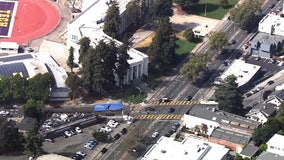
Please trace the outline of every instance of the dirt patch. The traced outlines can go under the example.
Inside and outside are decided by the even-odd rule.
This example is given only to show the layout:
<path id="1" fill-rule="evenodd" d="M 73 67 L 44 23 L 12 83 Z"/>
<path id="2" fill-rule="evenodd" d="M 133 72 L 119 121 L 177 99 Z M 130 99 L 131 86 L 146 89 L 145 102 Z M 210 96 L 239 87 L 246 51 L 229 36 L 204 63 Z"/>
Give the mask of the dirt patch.
<path id="1" fill-rule="evenodd" d="M 148 47 L 152 42 L 153 37 L 154 39 L 155 34 L 156 33 L 153 33 L 146 38 L 134 46 L 133 48 L 139 48 Z"/>

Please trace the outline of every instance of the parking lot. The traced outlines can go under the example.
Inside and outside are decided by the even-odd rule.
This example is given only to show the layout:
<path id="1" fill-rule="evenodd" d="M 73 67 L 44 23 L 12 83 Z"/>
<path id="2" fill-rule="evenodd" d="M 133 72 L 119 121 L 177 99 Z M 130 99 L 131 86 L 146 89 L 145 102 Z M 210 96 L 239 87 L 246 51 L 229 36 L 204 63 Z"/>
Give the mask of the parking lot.
<path id="1" fill-rule="evenodd" d="M 99 158 L 103 156 L 103 154 L 99 152 L 103 149 L 101 148 L 106 148 L 110 150 L 110 146 L 118 140 L 112 140 L 111 142 L 107 143 L 100 143 L 95 147 L 91 150 L 86 148 L 84 148 L 84 146 L 89 140 L 94 139 L 91 134 L 95 131 L 97 131 L 103 127 L 107 127 L 107 122 L 103 122 L 105 123 L 95 125 L 85 128 L 81 128 L 83 132 L 72 136 L 71 137 L 65 138 L 62 136 L 54 139 L 54 143 L 49 142 L 45 142 L 43 143 L 43 147 L 44 151 L 51 153 L 55 153 L 69 157 L 72 157 L 77 151 L 81 151 L 87 154 L 88 155 L 84 158 L 87 159 L 94 159 L 92 158 L 101 159 Z M 111 137 L 113 137 L 118 133 L 120 133 L 123 128 L 127 128 L 128 124 L 124 123 L 119 123 L 119 125 L 115 128 L 108 127 L 112 129 L 110 133 Z"/>

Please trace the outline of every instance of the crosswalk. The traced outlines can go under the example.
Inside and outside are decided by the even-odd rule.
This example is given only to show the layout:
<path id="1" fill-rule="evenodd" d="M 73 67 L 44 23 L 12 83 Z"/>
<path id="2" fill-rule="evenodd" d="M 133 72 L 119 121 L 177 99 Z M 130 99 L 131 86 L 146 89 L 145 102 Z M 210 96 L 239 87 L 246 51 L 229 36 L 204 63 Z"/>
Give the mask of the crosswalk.
<path id="1" fill-rule="evenodd" d="M 151 102 L 148 104 L 153 105 L 168 105 L 166 106 L 171 105 L 192 105 L 200 103 L 197 101 L 176 101 L 164 102 L 154 101 L 156 102 Z"/>
<path id="2" fill-rule="evenodd" d="M 180 115 L 166 114 L 147 114 L 143 115 L 137 115 L 136 118 L 139 119 L 154 119 L 169 120 L 178 120 L 182 118 L 183 116 L 184 115 Z"/>

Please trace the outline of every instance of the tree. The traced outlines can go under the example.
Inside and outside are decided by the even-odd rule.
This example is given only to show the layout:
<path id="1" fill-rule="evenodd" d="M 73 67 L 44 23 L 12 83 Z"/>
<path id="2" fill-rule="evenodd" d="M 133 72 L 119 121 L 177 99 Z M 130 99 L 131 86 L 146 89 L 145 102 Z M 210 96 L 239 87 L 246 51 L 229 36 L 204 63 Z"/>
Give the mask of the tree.
<path id="1" fill-rule="evenodd" d="M 110 7 L 108 8 L 103 28 L 104 33 L 115 39 L 119 39 L 120 35 L 119 32 L 120 18 L 119 9 L 118 5 L 116 1 L 112 1 L 112 3 Z"/>
<path id="2" fill-rule="evenodd" d="M 106 133 L 102 132 L 94 132 L 93 135 L 94 139 L 95 139 L 100 142 L 104 142 L 108 139 L 108 135 Z"/>
<path id="3" fill-rule="evenodd" d="M 245 2 L 239 5 L 238 5 L 231 10 L 230 15 L 231 20 L 235 22 L 234 23 L 239 25 L 241 29 L 247 30 L 251 29 L 257 22 L 256 23 L 257 17 L 257 13 L 261 12 L 261 3 L 257 0 L 251 0 L 249 1 L 243 1 Z"/>
<path id="4" fill-rule="evenodd" d="M 28 81 L 27 81 L 26 77 L 22 77 L 20 74 L 16 74 L 15 76 L 9 78 L 10 80 L 10 86 L 9 86 L 11 94 L 12 94 L 12 99 L 15 101 L 20 102 L 24 102 L 25 100 L 25 93 Z"/>
<path id="5" fill-rule="evenodd" d="M 41 155 L 43 151 L 42 148 L 42 142 L 38 134 L 37 135 L 37 131 L 36 127 L 32 127 L 34 128 L 29 131 L 28 131 L 27 135 L 25 139 L 26 143 L 25 144 L 25 154 L 30 157 L 34 157 L 34 158 L 39 156 Z"/>
<path id="6" fill-rule="evenodd" d="M 83 84 L 81 77 L 80 79 L 76 74 L 72 74 L 68 76 L 65 82 L 66 85 L 71 89 L 72 95 L 72 99 L 73 99 L 80 94 L 82 88 L 82 84 Z"/>
<path id="7" fill-rule="evenodd" d="M 221 51 L 228 43 L 228 38 L 224 32 L 216 32 L 212 34 L 209 38 L 209 46 L 210 50 L 212 50 L 216 49 L 217 51 Z"/>
<path id="8" fill-rule="evenodd" d="M 207 55 L 203 54 L 195 54 L 197 55 L 191 54 L 188 62 L 183 65 L 180 69 L 180 74 L 184 75 L 186 77 L 190 80 L 194 79 L 197 75 L 198 76 L 200 72 L 208 70 L 207 69 L 206 65 L 208 61 L 209 60 Z"/>
<path id="9" fill-rule="evenodd" d="M 41 101 L 45 102 L 48 100 L 50 93 L 51 87 L 53 83 L 52 79 L 49 73 L 44 73 L 46 74 L 38 74 L 28 80 L 28 84 L 26 92 L 26 99 L 32 99 Z"/>
<path id="10" fill-rule="evenodd" d="M 175 37 L 172 32 L 171 27 L 171 25 L 168 17 L 161 19 L 161 21 L 159 25 L 159 27 L 153 40 L 147 51 L 147 53 L 149 56 L 150 62 L 157 70 L 162 71 L 167 68 L 174 62 L 175 52 Z"/>
<path id="11" fill-rule="evenodd" d="M 0 118 L 0 150 L 1 152 L 6 151 L 6 152 L 18 150 L 22 148 L 23 146 L 23 134 L 21 134 L 15 126 L 15 124 L 10 121 L 8 123 L 7 119 L 3 118 Z"/>
<path id="12" fill-rule="evenodd" d="M 244 109 L 243 108 L 242 99 L 242 95 L 239 90 L 238 88 L 238 84 L 236 82 L 236 77 L 233 75 L 229 75 L 225 80 L 223 84 L 219 85 L 215 91 L 215 96 L 216 100 L 218 103 L 218 108 L 221 110 L 232 113 L 237 114 L 243 114 Z"/>
<path id="13" fill-rule="evenodd" d="M 160 20 L 164 19 L 166 17 L 171 17 L 173 15 L 172 4 L 172 0 L 155 0 L 151 5 L 150 7 L 152 12 L 151 11 L 151 16 L 154 21 L 160 22 Z"/>
<path id="14" fill-rule="evenodd" d="M 11 77 L 1 77 L 0 82 L 0 99 L 2 103 L 8 103 L 12 101 L 13 101 L 12 96 L 13 98 L 10 87 L 11 85 Z"/>
<path id="15" fill-rule="evenodd" d="M 119 82 L 118 81 L 119 87 L 121 87 L 123 86 L 124 77 L 125 77 L 130 66 L 127 60 L 129 59 L 129 56 L 127 52 L 128 51 L 128 47 L 125 43 L 121 45 L 118 49 L 118 60 L 116 64 L 116 69 L 115 71 L 118 76 Z"/>
<path id="16" fill-rule="evenodd" d="M 229 4 L 228 0 L 219 0 L 219 4 L 224 8 Z"/>
<path id="17" fill-rule="evenodd" d="M 186 10 L 190 9 L 190 7 L 194 7 L 195 5 L 199 3 L 199 0 L 175 0 L 173 1 L 178 4 L 183 8 L 181 9 Z"/>
<path id="18" fill-rule="evenodd" d="M 31 99 L 29 99 L 26 104 L 25 104 L 23 108 L 24 116 L 30 117 L 33 118 L 37 118 L 38 122 L 41 119 L 44 114 L 45 110 L 45 107 L 42 101 L 38 101 Z"/>
<path id="19" fill-rule="evenodd" d="M 79 44 L 80 45 L 79 52 L 79 63 L 81 63 L 83 58 L 86 57 L 87 51 L 89 50 L 90 46 L 90 39 L 86 37 L 84 37 L 80 39 Z"/>
<path id="20" fill-rule="evenodd" d="M 187 28 L 184 32 L 183 35 L 188 41 L 192 42 L 195 38 L 195 36 L 193 30 L 191 28 Z"/>
<path id="21" fill-rule="evenodd" d="M 74 58 L 74 48 L 71 46 L 69 50 L 69 54 L 67 62 L 66 62 L 68 66 L 71 70 L 72 74 L 73 72 L 73 68 L 75 67 Z"/>
<path id="22" fill-rule="evenodd" d="M 140 2 L 139 0 L 132 0 L 134 1 L 130 1 L 126 6 L 126 10 L 125 12 L 126 14 L 128 19 L 130 20 L 134 27 L 137 27 L 140 23 L 141 25 L 141 21 L 143 21 L 142 12 Z"/>

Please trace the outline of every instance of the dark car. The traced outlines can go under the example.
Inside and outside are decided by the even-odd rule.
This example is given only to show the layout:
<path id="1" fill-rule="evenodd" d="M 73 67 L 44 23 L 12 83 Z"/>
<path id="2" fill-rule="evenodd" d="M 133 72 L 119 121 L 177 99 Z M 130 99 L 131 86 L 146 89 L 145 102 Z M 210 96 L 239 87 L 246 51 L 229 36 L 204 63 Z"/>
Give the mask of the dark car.
<path id="1" fill-rule="evenodd" d="M 269 85 L 271 85 L 275 82 L 271 80 L 266 83 Z"/>
<path id="2" fill-rule="evenodd" d="M 106 148 L 102 148 L 100 152 L 103 154 L 104 154 L 109 150 Z"/>
<path id="3" fill-rule="evenodd" d="M 118 140 L 121 136 L 118 132 L 114 137 L 115 140 Z"/>
<path id="4" fill-rule="evenodd" d="M 166 133 L 164 136 L 166 137 L 170 137 L 172 135 L 170 133 Z"/>
<path id="5" fill-rule="evenodd" d="M 171 107 L 171 108 L 168 109 L 168 113 L 172 113 L 176 110 L 175 109 Z"/>
<path id="6" fill-rule="evenodd" d="M 65 137 L 63 138 L 68 138 L 68 136 L 66 134 L 62 133 L 61 132 L 61 136 Z"/>
<path id="7" fill-rule="evenodd" d="M 124 127 L 121 131 L 121 134 L 126 134 L 127 133 L 127 129 L 125 128 Z"/>
<path id="8" fill-rule="evenodd" d="M 188 101 L 192 100 L 193 97 L 189 95 L 189 96 L 186 97 L 187 102 Z"/>
<path id="9" fill-rule="evenodd" d="M 74 154 L 72 158 L 73 159 L 80 160 L 84 158 L 84 156 L 79 154 Z"/>
<path id="10" fill-rule="evenodd" d="M 145 111 L 156 111 L 155 108 L 151 107 L 147 107 L 146 106 Z"/>

